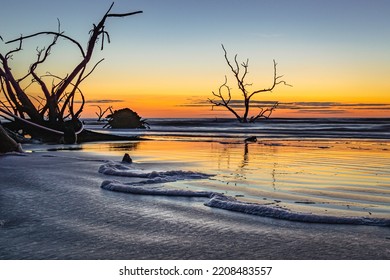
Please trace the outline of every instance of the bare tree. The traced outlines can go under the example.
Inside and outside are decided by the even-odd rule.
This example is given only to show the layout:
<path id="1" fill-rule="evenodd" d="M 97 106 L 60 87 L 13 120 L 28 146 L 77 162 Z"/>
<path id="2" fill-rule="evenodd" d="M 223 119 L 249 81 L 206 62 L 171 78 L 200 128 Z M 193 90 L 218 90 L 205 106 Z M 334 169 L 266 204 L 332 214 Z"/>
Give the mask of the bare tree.
<path id="1" fill-rule="evenodd" d="M 104 113 L 105 115 L 107 111 L 110 111 L 112 114 L 112 111 L 113 107 L 111 106 L 107 107 L 104 111 L 100 106 L 97 105 L 97 106 L 99 110 L 99 112 L 95 112 L 96 116 L 97 114 L 98 120 L 99 121 L 101 121 L 104 116 Z"/>
<path id="2" fill-rule="evenodd" d="M 244 111 L 242 115 L 234 108 L 235 102 L 233 102 L 231 89 L 228 85 L 228 80 L 226 75 L 225 78 L 225 82 L 219 87 L 218 92 L 212 92 L 216 99 L 207 99 L 214 106 L 220 106 L 224 107 L 232 113 L 236 117 L 239 122 L 243 123 L 254 122 L 260 118 L 269 118 L 278 105 L 277 101 L 273 106 L 266 108 L 259 107 L 259 111 L 257 114 L 250 117 L 248 116 L 250 111 L 252 97 L 260 93 L 268 92 L 272 92 L 277 85 L 283 84 L 289 86 L 283 79 L 282 81 L 283 76 L 277 76 L 277 63 L 273 59 L 273 66 L 274 70 L 273 83 L 270 87 L 251 91 L 247 88 L 253 85 L 245 81 L 248 73 L 249 59 L 239 65 L 237 58 L 237 53 L 234 58 L 234 67 L 229 59 L 224 45 L 222 45 L 225 59 L 236 80 L 238 88 L 242 94 Z"/>
<path id="3" fill-rule="evenodd" d="M 0 52 L 0 91 L 4 96 L 6 100 L 0 102 L 0 109 L 2 113 L 7 113 L 16 117 L 20 120 L 27 120 L 39 125 L 57 130 L 64 131 L 66 121 L 71 120 L 74 125 L 77 125 L 80 115 L 83 110 L 85 102 L 84 95 L 80 88 L 81 83 L 89 76 L 104 59 L 100 60 L 90 68 L 87 67 L 93 55 L 95 48 L 100 39 L 100 49 L 103 50 L 105 42 L 111 43 L 109 34 L 105 29 L 105 23 L 110 18 L 126 17 L 141 13 L 142 11 L 123 13 L 110 13 L 114 4 L 113 2 L 98 24 L 93 24 L 90 34 L 89 40 L 85 50 L 78 41 L 64 34 L 58 20 L 58 27 L 57 31 L 44 31 L 24 36 L 5 42 L 5 44 L 17 44 L 16 48 L 4 54 Z M 51 53 L 59 38 L 63 39 L 69 42 L 77 48 L 81 55 L 81 61 L 64 78 L 47 72 L 45 75 L 39 75 L 37 69 L 43 65 Z M 50 44 L 44 48 L 37 49 L 37 58 L 30 66 L 26 74 L 21 77 L 16 77 L 11 68 L 10 62 L 15 54 L 22 50 L 23 44 L 26 40 L 42 36 L 50 36 L 53 38 Z M 23 88 L 22 82 L 26 83 L 30 78 L 32 83 L 37 83 L 42 93 L 38 96 L 33 96 L 28 93 L 29 86 Z M 81 103 L 77 109 L 75 104 Z M 75 102 L 77 97 L 81 102 Z"/>

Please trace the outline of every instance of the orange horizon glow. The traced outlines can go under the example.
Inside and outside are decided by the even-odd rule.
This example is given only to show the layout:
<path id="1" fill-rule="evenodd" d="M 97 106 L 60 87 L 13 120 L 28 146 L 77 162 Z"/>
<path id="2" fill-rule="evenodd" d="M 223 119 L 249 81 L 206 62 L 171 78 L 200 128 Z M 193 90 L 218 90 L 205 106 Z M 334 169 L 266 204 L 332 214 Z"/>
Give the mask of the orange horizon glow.
<path id="1" fill-rule="evenodd" d="M 235 118 L 227 109 L 221 107 L 212 109 L 211 104 L 204 103 L 200 106 L 194 106 L 188 103 L 188 99 L 183 99 L 181 104 L 177 99 L 162 97 L 154 97 L 156 98 L 137 99 L 130 101 L 125 101 L 112 103 L 96 104 L 86 104 L 81 117 L 88 118 L 95 118 L 99 105 L 103 110 L 111 105 L 114 111 L 124 108 L 129 108 L 135 111 L 143 118 Z M 326 109 L 313 109 L 303 110 L 286 108 L 282 101 L 279 107 L 272 113 L 271 118 L 390 118 L 390 104 L 384 104 L 382 108 L 378 106 L 368 106 L 358 107 L 347 103 L 340 107 L 336 105 L 330 107 Z M 257 112 L 255 106 L 251 113 L 253 115 Z M 243 111 L 237 110 L 239 113 Z M 165 98 L 165 101 L 160 100 Z"/>

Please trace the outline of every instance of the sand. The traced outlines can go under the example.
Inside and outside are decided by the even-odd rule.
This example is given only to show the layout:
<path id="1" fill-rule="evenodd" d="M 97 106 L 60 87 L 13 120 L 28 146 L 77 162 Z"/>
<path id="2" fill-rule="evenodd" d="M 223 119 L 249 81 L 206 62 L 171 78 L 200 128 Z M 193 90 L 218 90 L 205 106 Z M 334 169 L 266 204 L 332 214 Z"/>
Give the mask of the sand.
<path id="1" fill-rule="evenodd" d="M 46 152 L 44 145 L 40 151 L 23 155 L 0 155 L 0 259 L 188 259 L 366 259 L 390 259 L 390 231 L 389 227 L 301 223 L 243 214 L 205 206 L 206 198 L 171 197 L 136 195 L 106 191 L 100 188 L 102 182 L 108 177 L 98 172 L 99 167 L 108 160 L 121 161 L 118 152 L 110 155 L 86 150 Z M 161 165 L 172 170 L 183 164 L 156 162 L 143 165 L 145 169 Z M 123 179 L 113 176 L 109 178 Z"/>

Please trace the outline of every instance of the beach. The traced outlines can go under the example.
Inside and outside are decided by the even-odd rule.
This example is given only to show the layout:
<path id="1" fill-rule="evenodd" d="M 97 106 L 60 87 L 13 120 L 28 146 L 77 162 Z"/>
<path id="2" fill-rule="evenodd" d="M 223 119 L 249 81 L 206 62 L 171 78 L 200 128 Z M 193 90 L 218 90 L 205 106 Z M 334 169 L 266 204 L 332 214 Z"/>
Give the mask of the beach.
<path id="1" fill-rule="evenodd" d="M 25 154 L 9 154 L 0 156 L 0 259 L 194 259 L 293 259 L 297 260 L 322 259 L 390 259 L 390 229 L 389 224 L 390 161 L 388 155 L 390 144 L 386 139 L 303 139 L 269 138 L 245 144 L 243 136 L 212 139 L 149 135 L 150 140 L 93 143 L 74 145 L 54 145 L 38 144 L 24 145 Z M 121 163 L 124 153 L 129 153 L 133 160 L 132 164 Z M 119 187 L 120 191 L 114 188 L 103 189 L 104 184 Z M 222 198 L 222 204 L 213 204 L 209 201 Z M 138 194 L 146 189 L 149 194 Z M 213 193 L 201 197 L 200 193 Z"/>

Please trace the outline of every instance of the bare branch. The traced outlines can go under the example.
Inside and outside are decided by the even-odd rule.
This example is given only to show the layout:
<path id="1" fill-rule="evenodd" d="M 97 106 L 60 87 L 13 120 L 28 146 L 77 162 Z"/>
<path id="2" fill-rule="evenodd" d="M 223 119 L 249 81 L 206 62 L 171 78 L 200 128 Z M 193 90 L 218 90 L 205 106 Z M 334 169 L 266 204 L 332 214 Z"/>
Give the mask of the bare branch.
<path id="1" fill-rule="evenodd" d="M 76 119 L 78 119 L 80 115 L 83 110 L 85 103 L 85 97 L 81 90 L 79 90 L 80 95 L 82 99 L 81 105 L 78 111 L 74 114 L 73 118 Z M 72 109 L 73 111 L 73 106 L 74 100 L 72 100 Z"/>
<path id="2" fill-rule="evenodd" d="M 6 109 L 7 109 L 8 112 L 12 113 L 10 109 L 9 110 L 9 106 L 4 103 L 4 102 L 0 100 L 0 103 L 2 106 L 3 107 Z"/>
<path id="3" fill-rule="evenodd" d="M 264 109 L 265 108 L 258 107 L 260 108 L 260 112 L 256 116 L 252 116 L 249 120 L 249 122 L 255 122 L 257 119 L 262 118 L 269 119 L 274 110 L 276 109 L 279 104 L 279 102 L 276 102 L 272 107 Z"/>
<path id="4" fill-rule="evenodd" d="M 120 14 L 108 14 L 107 17 L 125 17 L 137 14 L 143 13 L 143 11 L 135 11 L 137 12 L 132 12 Z"/>
<path id="5" fill-rule="evenodd" d="M 105 110 L 101 110 L 103 109 L 98 105 L 95 105 L 99 108 L 99 112 L 95 112 L 96 116 L 97 114 L 98 120 L 99 121 L 101 121 L 102 117 L 104 117 L 104 114 L 106 114 L 106 112 L 110 110 L 112 113 L 112 106 L 107 107 Z"/>
<path id="6" fill-rule="evenodd" d="M 274 76 L 273 83 L 271 87 L 259 90 L 256 90 L 252 92 L 249 96 L 250 99 L 253 95 L 254 95 L 258 93 L 265 92 L 271 92 L 276 86 L 280 84 L 284 84 L 284 85 L 292 87 L 293 86 L 289 84 L 285 81 L 279 79 L 283 78 L 283 75 L 279 76 L 277 76 L 277 64 L 274 59 L 273 61 L 274 67 Z"/>
<path id="7" fill-rule="evenodd" d="M 233 73 L 236 74 L 236 71 L 231 64 L 227 56 L 227 52 L 223 44 L 221 45 L 224 51 L 224 56 L 227 63 Z M 237 56 L 238 55 L 234 56 L 237 57 Z"/>
<path id="8" fill-rule="evenodd" d="M 44 106 L 43 101 L 45 99 L 41 98 L 41 100 L 38 99 L 39 97 L 38 98 L 34 96 L 33 96 L 30 94 L 28 94 L 28 96 L 38 102 L 39 105 L 43 107 Z M 38 111 L 39 111 L 41 107 L 38 107 Z"/>
<path id="9" fill-rule="evenodd" d="M 142 11 L 133 12 L 129 13 L 121 14 L 109 14 L 114 4 L 113 2 L 105 15 L 97 25 L 94 25 L 88 44 L 86 53 L 83 60 L 79 63 L 69 75 L 67 79 L 65 80 L 63 85 L 58 89 L 57 94 L 57 99 L 61 96 L 67 87 L 80 72 L 84 72 L 86 66 L 90 60 L 92 56 L 96 43 L 99 37 L 104 32 L 104 25 L 107 17 L 123 17 L 130 16 L 136 14 L 142 13 Z"/>
<path id="10" fill-rule="evenodd" d="M 14 53 L 20 51 L 22 48 L 22 40 L 20 40 L 19 45 L 16 49 L 10 51 L 5 55 L 5 59 L 7 60 L 12 58 L 12 53 Z M 22 35 L 21 36 L 22 38 Z"/>
<path id="11" fill-rule="evenodd" d="M 219 98 L 222 102 L 218 102 L 214 100 L 210 99 L 208 99 L 210 103 L 211 103 L 215 106 L 222 106 L 229 110 L 238 120 L 241 120 L 241 118 L 238 114 L 229 104 L 231 100 L 231 90 L 229 86 L 227 84 L 227 78 L 225 75 L 225 81 L 219 88 L 218 93 L 212 92 L 215 97 Z M 224 97 L 223 93 L 223 89 L 226 89 L 227 91 L 228 96 L 227 99 Z"/>
<path id="12" fill-rule="evenodd" d="M 103 59 L 99 60 L 94 66 L 89 73 L 84 76 L 80 81 L 80 83 L 85 80 L 88 76 L 92 74 L 92 73 L 99 64 L 103 61 L 104 61 L 104 57 Z"/>
<path id="13" fill-rule="evenodd" d="M 49 110 L 49 119 L 53 119 L 57 118 L 55 114 L 56 114 L 55 109 L 55 105 L 51 100 L 51 96 L 49 91 L 46 85 L 42 79 L 35 72 L 36 69 L 38 65 L 44 63 L 49 55 L 50 55 L 51 48 L 56 44 L 58 37 L 59 36 L 55 36 L 52 42 L 46 49 L 44 48 L 40 50 L 37 49 L 38 54 L 36 55 L 38 56 L 37 61 L 33 63 L 30 67 L 30 71 L 29 71 L 31 74 L 41 87 L 46 99 L 48 108 Z M 43 52 L 43 57 L 42 55 Z"/>
<path id="14" fill-rule="evenodd" d="M 5 43 L 8 44 L 13 43 L 19 41 L 20 43 L 24 40 L 42 35 L 51 35 L 61 37 L 66 39 L 70 41 L 76 45 L 79 49 L 83 57 L 85 57 L 85 54 L 83 49 L 81 45 L 77 41 L 70 37 L 63 34 L 64 33 L 56 32 L 47 31 L 43 32 L 39 32 L 31 35 L 25 36 L 21 36 L 20 38 L 8 41 Z"/>
<path id="15" fill-rule="evenodd" d="M 228 58 L 226 49 L 225 48 L 223 44 L 222 43 L 222 47 L 224 51 L 224 56 L 227 63 L 234 75 L 236 79 L 238 86 L 245 98 L 246 98 L 248 93 L 245 87 L 245 83 L 244 80 L 248 72 L 248 69 L 249 59 L 247 59 L 247 63 L 244 62 L 240 65 L 244 68 L 244 72 L 240 78 L 240 66 L 237 59 L 237 54 L 235 55 L 234 60 L 236 65 L 236 69 L 235 70 Z"/>

